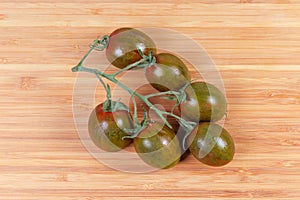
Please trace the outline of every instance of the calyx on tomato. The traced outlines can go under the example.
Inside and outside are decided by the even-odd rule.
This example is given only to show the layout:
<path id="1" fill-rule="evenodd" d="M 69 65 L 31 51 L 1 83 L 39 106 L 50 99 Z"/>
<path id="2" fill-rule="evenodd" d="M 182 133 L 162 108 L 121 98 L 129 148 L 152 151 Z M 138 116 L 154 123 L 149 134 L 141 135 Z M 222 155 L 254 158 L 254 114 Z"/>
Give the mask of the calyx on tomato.
<path id="1" fill-rule="evenodd" d="M 111 99 L 107 99 L 103 104 L 103 110 L 106 112 L 114 112 L 120 110 L 124 110 L 128 112 L 129 112 L 129 108 L 123 103 L 119 101 L 112 101 Z"/>

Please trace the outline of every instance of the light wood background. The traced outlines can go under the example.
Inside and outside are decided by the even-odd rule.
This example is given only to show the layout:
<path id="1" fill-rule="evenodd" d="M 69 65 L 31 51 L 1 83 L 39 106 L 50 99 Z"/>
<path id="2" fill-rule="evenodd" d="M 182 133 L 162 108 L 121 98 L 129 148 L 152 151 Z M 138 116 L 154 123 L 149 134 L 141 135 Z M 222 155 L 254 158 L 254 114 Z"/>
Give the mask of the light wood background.
<path id="1" fill-rule="evenodd" d="M 96 0 L 39 0 L 0 0 L 0 7 L 0 199 L 131 199 L 160 199 L 164 197 L 171 199 L 254 199 L 300 199 L 300 26 L 300 0 L 294 0 L 208 0 L 202 1 L 192 0 L 186 1 L 166 0 L 138 1 Z M 73 122 L 72 107 L 72 93 L 76 75 L 70 72 L 70 68 L 76 64 L 88 49 L 88 45 L 96 36 L 109 33 L 115 29 L 122 26 L 139 27 L 167 27 L 186 34 L 204 46 L 217 65 L 222 75 L 226 89 L 229 106 L 229 113 L 225 127 L 232 135 L 236 143 L 236 154 L 233 162 L 222 168 L 210 168 L 196 161 L 192 156 L 172 169 L 145 174 L 129 174 L 116 171 L 104 166 L 92 157 L 81 144 Z"/>

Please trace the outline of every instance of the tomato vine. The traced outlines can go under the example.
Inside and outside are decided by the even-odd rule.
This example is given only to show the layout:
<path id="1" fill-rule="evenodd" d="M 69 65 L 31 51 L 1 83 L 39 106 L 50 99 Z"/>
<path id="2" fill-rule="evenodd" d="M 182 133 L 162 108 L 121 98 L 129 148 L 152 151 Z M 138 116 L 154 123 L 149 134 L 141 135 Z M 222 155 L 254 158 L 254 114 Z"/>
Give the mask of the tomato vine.
<path id="1" fill-rule="evenodd" d="M 166 126 L 172 129 L 172 127 L 164 115 L 167 115 L 175 118 L 184 129 L 186 134 L 183 140 L 183 146 L 186 150 L 186 142 L 187 138 L 197 124 L 196 122 L 187 121 L 179 116 L 176 115 L 172 112 L 163 111 L 154 106 L 149 100 L 149 98 L 157 96 L 166 96 L 166 99 L 177 99 L 176 107 L 180 103 L 185 100 L 186 96 L 184 91 L 188 84 L 187 84 L 178 91 L 172 91 L 160 92 L 147 95 L 142 95 L 132 90 L 121 82 L 117 80 L 116 76 L 124 72 L 133 68 L 144 68 L 156 62 L 156 60 L 151 51 L 149 52 L 148 56 L 143 54 L 139 49 L 138 51 L 142 58 L 138 61 L 129 65 L 115 73 L 109 74 L 102 72 L 96 69 L 85 67 L 83 64 L 93 50 L 101 51 L 105 50 L 108 44 L 109 40 L 109 36 L 106 35 L 101 38 L 97 38 L 91 46 L 90 44 L 90 49 L 88 51 L 76 66 L 72 68 L 72 72 L 85 72 L 94 74 L 98 79 L 102 85 L 106 92 L 107 96 L 106 105 L 106 109 L 111 109 L 112 105 L 110 89 L 109 85 L 104 83 L 103 78 L 104 78 L 114 83 L 129 93 L 133 102 L 133 119 L 135 123 L 135 128 L 126 131 L 131 132 L 131 135 L 122 137 L 123 139 L 128 138 L 135 138 L 147 125 L 150 121 L 147 118 L 147 111 L 144 110 L 144 116 L 141 122 L 138 120 L 137 111 L 137 106 L 135 98 L 136 97 L 140 99 L 162 119 Z M 114 109 L 118 109 L 120 105 L 120 109 L 124 109 L 124 105 L 121 103 L 114 103 Z"/>

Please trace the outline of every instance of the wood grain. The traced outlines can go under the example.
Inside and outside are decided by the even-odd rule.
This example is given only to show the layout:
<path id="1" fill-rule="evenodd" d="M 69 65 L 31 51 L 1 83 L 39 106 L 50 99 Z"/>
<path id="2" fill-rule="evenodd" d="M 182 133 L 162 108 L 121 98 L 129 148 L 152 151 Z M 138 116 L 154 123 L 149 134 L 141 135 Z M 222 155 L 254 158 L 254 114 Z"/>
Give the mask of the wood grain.
<path id="1" fill-rule="evenodd" d="M 0 5 L 0 156 L 0 199 L 6 200 L 11 199 L 152 199 L 217 199 L 300 199 L 300 77 L 300 0 L 226 0 L 198 1 L 154 0 L 149 3 L 141 0 L 135 1 L 99 0 L 59 0 L 1 0 Z M 236 143 L 236 154 L 233 162 L 223 168 L 210 168 L 196 161 L 192 156 L 172 169 L 145 174 L 129 174 L 113 170 L 96 161 L 86 150 L 81 143 L 74 126 L 72 110 L 72 95 L 76 74 L 70 73 L 70 68 L 77 63 L 86 51 L 90 42 L 97 36 L 109 33 L 115 29 L 122 26 L 141 27 L 166 27 L 183 33 L 194 39 L 205 48 L 217 65 L 225 84 L 229 108 L 225 127 L 232 135 Z"/>

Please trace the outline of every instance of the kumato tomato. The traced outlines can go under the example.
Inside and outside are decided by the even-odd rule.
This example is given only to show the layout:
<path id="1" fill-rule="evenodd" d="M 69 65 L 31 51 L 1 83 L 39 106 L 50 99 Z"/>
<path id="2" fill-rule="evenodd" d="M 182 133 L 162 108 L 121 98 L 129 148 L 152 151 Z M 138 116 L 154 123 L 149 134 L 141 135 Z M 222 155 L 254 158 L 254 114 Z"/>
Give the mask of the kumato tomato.
<path id="1" fill-rule="evenodd" d="M 229 133 L 219 125 L 212 123 L 205 122 L 199 124 L 193 131 L 190 135 L 188 139 L 188 143 L 190 144 L 189 148 L 193 156 L 201 162 L 208 165 L 213 166 L 221 166 L 225 165 L 230 162 L 233 158 L 235 151 L 235 146 L 233 141 Z"/>
<path id="2" fill-rule="evenodd" d="M 142 58 L 138 51 L 139 48 L 146 56 L 151 50 L 154 55 L 156 53 L 156 49 L 154 41 L 148 36 L 144 33 L 136 29 L 130 28 L 120 28 L 111 33 L 108 45 L 106 49 L 106 56 L 109 61 L 115 66 L 122 69 L 131 64 L 138 61 Z"/>
<path id="3" fill-rule="evenodd" d="M 156 63 L 151 64 L 150 66 L 146 67 L 145 71 L 145 75 L 149 83 L 156 89 L 161 92 L 170 90 L 174 91 L 178 90 L 184 86 L 186 84 L 190 82 L 191 78 L 188 70 L 186 66 L 179 58 L 172 54 L 168 53 L 161 53 L 156 56 Z"/>
<path id="4" fill-rule="evenodd" d="M 112 152 L 118 151 L 124 148 L 129 145 L 133 141 L 130 139 L 122 139 L 123 137 L 128 135 L 124 130 L 125 128 L 129 129 L 133 128 L 133 125 L 130 114 L 125 110 L 119 110 L 112 112 L 108 112 L 103 110 L 103 103 L 97 106 L 92 112 L 89 118 L 88 127 L 89 134 L 91 139 L 95 145 L 105 151 Z"/>
<path id="5" fill-rule="evenodd" d="M 142 160 L 149 165 L 153 167 L 162 169 L 169 168 L 175 165 L 179 162 L 180 156 L 180 148 L 178 140 L 173 131 L 169 128 L 160 123 L 153 122 L 155 123 L 150 124 L 143 130 L 141 132 L 134 140 L 134 146 L 136 151 Z"/>
<path id="6" fill-rule="evenodd" d="M 181 113 L 183 117 L 191 121 L 197 122 L 202 121 L 216 121 L 221 119 L 225 115 L 227 108 L 226 98 L 222 92 L 217 88 L 211 84 L 203 82 L 195 82 L 188 86 L 185 91 L 186 93 L 186 99 L 180 106 Z"/>

